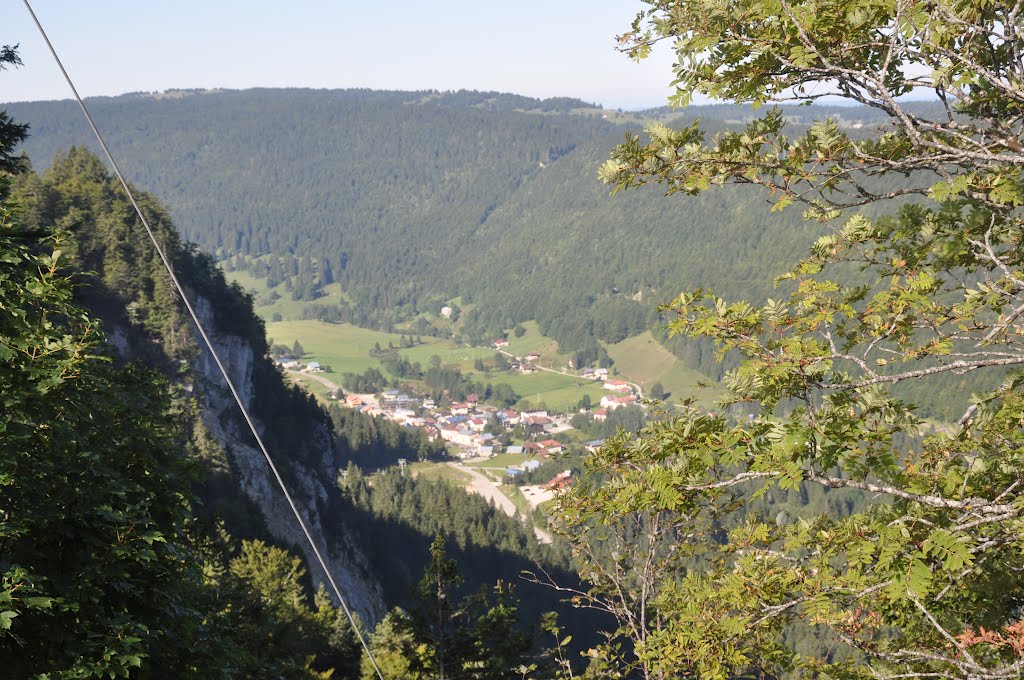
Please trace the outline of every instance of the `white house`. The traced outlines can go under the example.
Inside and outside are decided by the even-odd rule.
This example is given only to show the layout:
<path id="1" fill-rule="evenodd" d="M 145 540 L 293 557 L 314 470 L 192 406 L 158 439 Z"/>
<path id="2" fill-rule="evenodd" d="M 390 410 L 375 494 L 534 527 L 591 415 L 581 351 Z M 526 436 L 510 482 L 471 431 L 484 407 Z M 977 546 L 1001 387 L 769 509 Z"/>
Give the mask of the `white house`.
<path id="1" fill-rule="evenodd" d="M 623 381 L 615 379 L 611 379 L 604 382 L 603 389 L 626 393 L 631 392 L 632 388 L 629 384 Z"/>

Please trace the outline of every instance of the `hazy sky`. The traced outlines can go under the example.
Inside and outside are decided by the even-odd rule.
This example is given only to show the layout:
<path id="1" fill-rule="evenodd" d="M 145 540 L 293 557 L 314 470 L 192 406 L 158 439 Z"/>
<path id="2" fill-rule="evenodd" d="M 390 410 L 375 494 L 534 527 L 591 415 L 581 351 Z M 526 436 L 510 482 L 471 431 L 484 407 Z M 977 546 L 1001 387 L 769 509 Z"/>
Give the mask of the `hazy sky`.
<path id="1" fill-rule="evenodd" d="M 286 87 L 465 90 L 469 89 L 506 91 L 537 97 L 572 96 L 613 108 L 636 109 L 663 105 L 669 93 L 671 55 L 665 51 L 638 65 L 615 50 L 615 35 L 625 32 L 641 4 L 638 0 L 514 0 L 510 2 L 455 0 L 328 1 L 324 0 L 34 0 L 33 6 L 83 96 L 197 87 Z M 0 6 L 0 44 L 19 44 L 25 67 L 0 74 L 0 102 L 67 98 L 71 96 L 20 0 L 4 0 Z"/>

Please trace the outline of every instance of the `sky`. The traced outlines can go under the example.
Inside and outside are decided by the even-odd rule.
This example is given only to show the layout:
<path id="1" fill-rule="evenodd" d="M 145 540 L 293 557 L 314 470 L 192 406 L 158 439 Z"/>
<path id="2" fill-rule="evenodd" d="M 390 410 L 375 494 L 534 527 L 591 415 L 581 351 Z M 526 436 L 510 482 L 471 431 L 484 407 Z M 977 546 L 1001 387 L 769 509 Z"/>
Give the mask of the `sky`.
<path id="1" fill-rule="evenodd" d="M 670 92 L 672 54 L 666 49 L 639 64 L 615 50 L 615 35 L 625 32 L 642 4 L 639 0 L 444 0 L 336 1 L 315 0 L 29 0 L 81 94 L 91 96 L 183 88 L 305 87 L 417 90 L 495 90 L 542 98 L 568 95 L 615 109 L 635 110 L 664 105 Z M 21 1 L 5 0 L 0 5 L 0 44 L 18 45 L 24 67 L 0 74 L 0 102 L 64 99 L 72 96 Z"/>

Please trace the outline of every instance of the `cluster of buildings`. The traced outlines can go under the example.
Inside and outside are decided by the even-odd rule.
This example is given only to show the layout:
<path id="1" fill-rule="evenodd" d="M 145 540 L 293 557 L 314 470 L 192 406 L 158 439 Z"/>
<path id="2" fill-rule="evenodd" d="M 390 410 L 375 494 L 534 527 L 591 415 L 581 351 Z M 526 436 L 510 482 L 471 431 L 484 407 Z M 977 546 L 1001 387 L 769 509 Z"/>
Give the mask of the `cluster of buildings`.
<path id="1" fill-rule="evenodd" d="M 562 444 L 549 435 L 572 428 L 565 417 L 551 416 L 546 410 L 519 411 L 512 409 L 501 410 L 481 403 L 476 395 L 467 395 L 466 401 L 453 403 L 448 408 L 440 408 L 432 399 L 414 397 L 392 389 L 379 396 L 352 394 L 343 397 L 345 405 L 373 415 L 379 415 L 405 426 L 422 428 L 429 437 L 441 439 L 453 445 L 457 456 L 464 459 L 506 453 L 531 453 L 541 456 L 550 456 L 563 452 Z M 530 441 L 520 445 L 504 445 L 492 431 L 507 431 L 521 426 L 524 434 L 532 438 L 548 435 L 547 439 L 540 441 Z"/>
<path id="2" fill-rule="evenodd" d="M 382 416 L 404 426 L 422 428 L 429 437 L 441 439 L 454 446 L 456 456 L 463 459 L 492 456 L 501 453 L 528 454 L 539 457 L 548 457 L 562 453 L 565 447 L 551 435 L 571 429 L 567 417 L 550 414 L 545 410 L 519 411 L 512 409 L 500 409 L 480 403 L 477 395 L 467 395 L 464 402 L 452 403 L 448 408 L 441 408 L 433 399 L 412 396 L 395 389 L 378 395 L 364 394 L 342 394 L 340 389 L 337 398 L 347 406 L 375 416 Z M 600 408 L 593 411 L 594 420 L 604 421 L 609 411 L 639 403 L 634 387 L 625 381 L 609 378 L 606 368 L 583 368 L 579 376 L 592 380 L 603 380 L 603 388 L 609 392 L 600 399 Z M 532 352 L 510 363 L 510 368 L 526 373 L 538 370 L 534 363 L 541 355 Z M 277 362 L 285 368 L 315 373 L 321 370 L 319 363 L 313 361 L 303 367 L 293 357 L 280 357 Z M 527 440 L 522 444 L 504 444 L 493 431 L 505 432 L 517 428 Z M 498 350 L 508 346 L 508 340 L 500 339 L 493 343 Z M 586 443 L 587 450 L 593 450 L 602 443 L 595 441 Z"/>

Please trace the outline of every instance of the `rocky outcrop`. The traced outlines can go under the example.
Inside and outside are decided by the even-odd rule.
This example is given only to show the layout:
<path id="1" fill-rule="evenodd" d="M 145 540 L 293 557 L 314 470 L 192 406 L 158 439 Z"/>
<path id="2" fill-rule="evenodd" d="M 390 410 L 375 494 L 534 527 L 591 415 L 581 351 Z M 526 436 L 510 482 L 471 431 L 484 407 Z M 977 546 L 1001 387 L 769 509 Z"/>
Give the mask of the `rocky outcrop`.
<path id="1" fill-rule="evenodd" d="M 268 451 L 281 474 L 288 481 L 289 491 L 347 603 L 369 625 L 375 624 L 385 613 L 382 591 L 365 558 L 350 538 L 345 527 L 333 522 L 327 532 L 325 518 L 331 504 L 331 496 L 338 493 L 335 480 L 337 475 L 331 434 L 321 424 L 311 432 L 292 433 L 305 439 L 306 448 L 316 451 L 316 465 L 302 464 L 290 459 L 287 452 Z M 278 540 L 292 545 L 303 553 L 315 583 L 329 585 L 264 456 L 257 446 L 209 350 L 204 346 L 193 365 L 195 391 L 200 400 L 203 423 L 227 453 L 240 490 L 256 504 L 270 533 Z M 255 361 L 265 359 L 255 356 L 251 345 L 244 338 L 218 331 L 210 304 L 202 297 L 195 299 L 194 306 L 241 400 L 251 413 L 256 396 L 253 377 Z M 256 430 L 263 436 L 266 427 L 255 419 Z"/>

